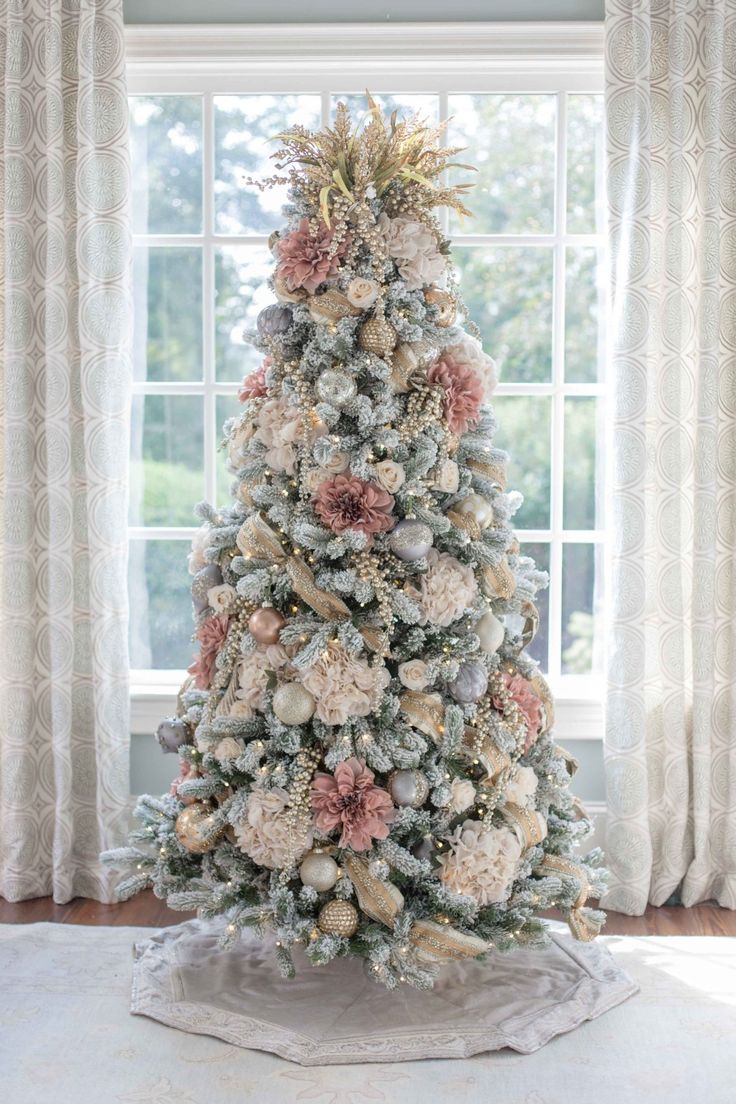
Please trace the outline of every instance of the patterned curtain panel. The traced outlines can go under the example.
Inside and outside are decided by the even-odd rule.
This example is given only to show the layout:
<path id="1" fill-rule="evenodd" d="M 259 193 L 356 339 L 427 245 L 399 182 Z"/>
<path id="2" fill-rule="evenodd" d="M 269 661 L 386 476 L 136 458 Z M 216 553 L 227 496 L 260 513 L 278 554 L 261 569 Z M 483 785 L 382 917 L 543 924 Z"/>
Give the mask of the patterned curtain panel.
<path id="1" fill-rule="evenodd" d="M 0 62 L 2 142 L 0 213 L 0 328 L 3 344 L 0 371 L 0 894 L 11 901 L 49 894 L 62 903 L 76 895 L 111 900 L 108 877 L 97 864 L 98 852 L 120 838 L 127 816 L 129 790 L 126 573 L 126 490 L 128 395 L 129 268 L 127 115 L 121 0 L 0 0 Z"/>
<path id="2" fill-rule="evenodd" d="M 612 239 L 613 319 L 612 500 L 609 521 L 613 542 L 608 585 L 612 605 L 606 745 L 607 794 L 609 818 L 607 847 L 612 879 L 606 906 L 639 915 L 649 902 L 659 906 L 678 889 L 685 905 L 713 898 L 729 908 L 736 908 L 736 367 L 736 8 L 731 0 L 607 0 L 606 27 L 608 183 Z"/>

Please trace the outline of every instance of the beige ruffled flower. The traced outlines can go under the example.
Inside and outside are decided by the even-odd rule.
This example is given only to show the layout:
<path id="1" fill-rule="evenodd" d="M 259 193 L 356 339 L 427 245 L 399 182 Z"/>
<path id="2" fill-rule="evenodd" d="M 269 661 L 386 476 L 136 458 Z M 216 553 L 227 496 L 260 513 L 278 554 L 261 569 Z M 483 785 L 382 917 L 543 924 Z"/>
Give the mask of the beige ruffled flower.
<path id="1" fill-rule="evenodd" d="M 195 533 L 192 539 L 191 549 L 188 555 L 188 569 L 190 574 L 194 575 L 200 570 L 206 566 L 207 561 L 205 560 L 204 553 L 209 546 L 211 537 L 209 525 L 202 525 Z"/>
<path id="2" fill-rule="evenodd" d="M 526 766 L 517 767 L 516 772 L 509 782 L 505 790 L 504 797 L 504 802 L 524 806 L 536 793 L 538 785 L 538 778 L 532 767 Z"/>
<path id="3" fill-rule="evenodd" d="M 423 223 L 401 216 L 391 219 L 383 213 L 378 220 L 378 228 L 384 238 L 390 256 L 396 261 L 399 272 L 409 290 L 416 290 L 425 285 L 433 284 L 442 278 L 446 270 L 446 260 L 438 250 L 435 236 Z"/>
<path id="4" fill-rule="evenodd" d="M 385 460 L 376 464 L 375 468 L 377 481 L 389 493 L 393 494 L 402 486 L 405 481 L 405 473 L 402 465 L 393 461 Z"/>
<path id="5" fill-rule="evenodd" d="M 252 652 L 242 658 L 238 670 L 238 687 L 236 697 L 241 706 L 237 714 L 230 710 L 230 715 L 248 719 L 253 716 L 254 712 L 264 708 L 269 672 L 283 669 L 289 662 L 289 654 L 286 648 L 279 644 L 273 645 L 260 645 Z"/>
<path id="6" fill-rule="evenodd" d="M 347 289 L 346 296 L 351 305 L 359 309 L 364 310 L 373 305 L 377 298 L 380 290 L 378 283 L 374 280 L 357 277 L 352 280 Z"/>
<path id="7" fill-rule="evenodd" d="M 456 462 L 448 458 L 440 464 L 433 474 L 433 485 L 435 489 L 447 493 L 454 493 L 458 490 L 459 482 L 459 468 Z"/>
<path id="8" fill-rule="evenodd" d="M 413 659 L 401 663 L 398 668 L 398 677 L 402 684 L 410 690 L 419 691 L 423 690 L 428 684 L 429 680 L 427 673 L 427 665 L 422 659 Z"/>
<path id="9" fill-rule="evenodd" d="M 451 787 L 451 797 L 449 806 L 452 812 L 457 815 L 462 813 L 473 805 L 476 795 L 476 789 L 472 782 L 468 779 L 461 779 L 457 777 L 452 780 Z"/>
<path id="10" fill-rule="evenodd" d="M 384 665 L 370 666 L 363 657 L 350 655 L 340 643 L 333 641 L 328 644 L 317 661 L 303 673 L 301 680 L 303 686 L 312 694 L 316 702 L 316 716 L 327 725 L 342 725 L 352 716 L 367 716 L 376 706 L 380 692 L 386 688 L 390 681 L 390 676 Z"/>
<path id="11" fill-rule="evenodd" d="M 238 594 L 234 587 L 228 584 L 222 584 L 211 588 L 207 591 L 207 600 L 209 607 L 219 614 L 227 612 Z"/>
<path id="12" fill-rule="evenodd" d="M 461 616 L 465 609 L 473 605 L 478 595 L 477 584 L 471 567 L 460 563 L 456 558 L 447 553 L 441 553 L 432 547 L 427 555 L 428 570 L 419 580 L 419 589 L 411 585 L 407 586 L 407 591 L 417 602 L 422 612 L 421 625 L 428 622 L 445 628 Z"/>
<path id="13" fill-rule="evenodd" d="M 294 828 L 288 819 L 287 812 L 290 802 L 288 793 L 282 789 L 267 790 L 253 790 L 248 798 L 244 822 L 234 827 L 238 844 L 243 851 L 250 856 L 257 865 L 272 869 L 279 869 L 298 859 L 312 844 L 313 835 L 311 827 Z"/>
<path id="14" fill-rule="evenodd" d="M 453 345 L 447 347 L 445 352 L 449 354 L 456 364 L 470 368 L 482 382 L 484 390 L 483 401 L 489 403 L 498 382 L 496 365 L 492 358 L 485 353 L 480 343 L 468 334 L 463 333 L 461 339 Z"/>
<path id="15" fill-rule="evenodd" d="M 297 407 L 287 402 L 283 397 L 264 401 L 257 415 L 257 428 L 254 435 L 255 439 L 266 446 L 265 459 L 272 470 L 290 475 L 295 474 L 296 448 L 300 442 L 307 439 L 301 415 Z"/>
<path id="16" fill-rule="evenodd" d="M 502 903 L 507 899 L 522 853 L 521 843 L 513 831 L 506 827 L 486 829 L 482 822 L 467 820 L 448 838 L 450 851 L 440 856 L 440 879 L 448 888 L 457 893 L 473 897 L 482 906 Z"/>
<path id="17" fill-rule="evenodd" d="M 220 761 L 238 758 L 242 754 L 244 747 L 242 743 L 233 737 L 225 737 L 216 744 L 214 752 L 214 756 Z"/>

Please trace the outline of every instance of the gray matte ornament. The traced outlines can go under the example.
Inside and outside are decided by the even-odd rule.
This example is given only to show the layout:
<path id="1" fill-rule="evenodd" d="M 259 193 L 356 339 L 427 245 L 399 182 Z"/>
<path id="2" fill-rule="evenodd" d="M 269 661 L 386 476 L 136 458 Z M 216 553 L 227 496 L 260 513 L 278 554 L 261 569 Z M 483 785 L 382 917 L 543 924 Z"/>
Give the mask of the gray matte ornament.
<path id="1" fill-rule="evenodd" d="M 455 679 L 449 685 L 448 689 L 455 700 L 460 703 L 465 704 L 477 701 L 486 693 L 488 685 L 488 676 L 486 670 L 480 662 L 469 661 L 462 664 Z"/>
<path id="2" fill-rule="evenodd" d="M 291 309 L 287 306 L 279 304 L 272 304 L 261 310 L 257 317 L 256 324 L 259 338 L 264 339 L 278 336 L 288 331 L 292 325 L 293 317 Z"/>
<path id="3" fill-rule="evenodd" d="M 424 559 L 432 546 L 433 536 L 431 529 L 425 523 L 415 520 L 406 519 L 399 522 L 389 535 L 389 545 L 393 553 L 400 559 L 407 562 Z"/>
<path id="4" fill-rule="evenodd" d="M 208 564 L 195 575 L 191 585 L 192 600 L 194 612 L 198 615 L 208 608 L 207 594 L 210 589 L 223 583 L 223 577 L 220 567 L 216 564 Z"/>
<path id="5" fill-rule="evenodd" d="M 156 738 L 164 753 L 175 753 L 184 745 L 190 743 L 190 730 L 188 725 L 179 718 L 168 718 L 159 724 L 156 734 Z"/>

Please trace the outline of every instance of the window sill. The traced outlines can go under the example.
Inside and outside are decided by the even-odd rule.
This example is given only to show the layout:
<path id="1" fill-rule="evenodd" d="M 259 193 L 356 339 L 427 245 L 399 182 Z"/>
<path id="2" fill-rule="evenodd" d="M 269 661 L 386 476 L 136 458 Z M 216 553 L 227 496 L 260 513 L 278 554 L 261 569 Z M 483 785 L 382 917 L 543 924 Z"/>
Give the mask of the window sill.
<path id="1" fill-rule="evenodd" d="M 603 740 L 603 687 L 599 680 L 588 678 L 563 677 L 552 685 L 555 701 L 555 736 L 562 743 L 581 740 Z M 177 693 L 183 680 L 183 673 L 168 671 L 136 671 L 132 677 L 130 694 L 131 712 L 131 732 L 137 734 L 153 733 L 162 719 L 175 711 Z"/>

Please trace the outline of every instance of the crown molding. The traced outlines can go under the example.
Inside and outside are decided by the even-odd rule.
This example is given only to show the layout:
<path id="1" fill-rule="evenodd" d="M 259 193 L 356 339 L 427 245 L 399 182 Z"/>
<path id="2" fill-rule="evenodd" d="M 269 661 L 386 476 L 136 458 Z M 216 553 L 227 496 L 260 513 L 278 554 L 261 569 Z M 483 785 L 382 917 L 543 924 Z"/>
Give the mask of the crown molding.
<path id="1" fill-rule="evenodd" d="M 130 25 L 125 28 L 127 65 L 132 75 L 150 72 L 191 73 L 193 68 L 199 73 L 287 73 L 311 74 L 345 70 L 346 63 L 360 67 L 361 77 L 389 70 L 409 75 L 425 73 L 430 65 L 433 74 L 461 74 L 467 69 L 491 68 L 495 73 L 528 71 L 554 73 L 565 71 L 599 74 L 602 70 L 604 31 L 601 23 L 411 23 L 235 25 Z"/>

